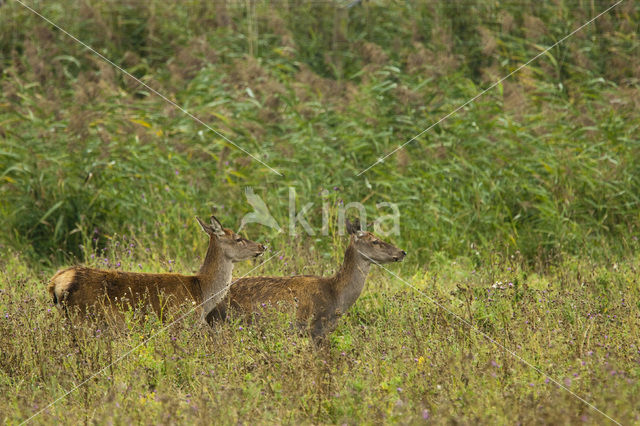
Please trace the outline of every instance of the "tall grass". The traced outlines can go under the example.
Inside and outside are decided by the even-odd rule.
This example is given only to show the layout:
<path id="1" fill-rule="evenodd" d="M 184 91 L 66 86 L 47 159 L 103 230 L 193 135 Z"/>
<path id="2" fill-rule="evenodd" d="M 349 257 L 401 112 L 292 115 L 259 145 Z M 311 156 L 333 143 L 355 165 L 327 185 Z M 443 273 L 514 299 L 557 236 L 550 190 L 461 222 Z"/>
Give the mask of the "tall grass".
<path id="1" fill-rule="evenodd" d="M 543 263 L 563 253 L 622 253 L 635 246 L 638 218 L 638 5 L 626 2 L 362 176 L 356 174 L 608 6 L 609 2 L 566 1 L 550 3 L 520 2 L 364 2 L 348 9 L 337 2 L 186 2 L 179 7 L 158 1 L 83 2 L 78 18 L 66 13 L 67 2 L 33 3 L 39 11 L 284 174 L 282 179 L 87 51 L 19 5 L 10 1 L 2 7 L 0 45 L 2 68 L 0 177 L 0 218 L 10 231 L 1 237 L 8 243 L 56 264 L 63 255 L 81 256 L 80 245 L 96 237 L 102 245 L 113 235 L 133 229 L 152 234 L 160 227 L 169 240 L 189 238 L 182 231 L 193 213 L 217 207 L 226 221 L 236 221 L 250 210 L 241 193 L 249 185 L 266 201 L 279 222 L 287 222 L 288 185 L 296 188 L 302 203 L 315 202 L 310 221 L 320 225 L 320 190 L 335 188 L 344 202 L 365 200 L 371 215 L 382 200 L 399 203 L 402 215 L 402 234 L 397 241 L 424 263 L 439 251 L 450 257 L 473 256 L 478 247 L 502 247 Z M 280 245 L 288 238 L 264 228 L 249 228 Z"/>
<path id="2" fill-rule="evenodd" d="M 640 302 L 637 280 L 638 258 L 612 265 L 581 258 L 566 259 L 544 274 L 533 274 L 523 258 L 492 252 L 492 264 L 476 270 L 473 263 L 437 261 L 426 271 L 402 263 L 389 267 L 414 286 L 425 290 L 429 298 L 409 289 L 376 266 L 372 270 L 365 293 L 341 320 L 328 345 L 317 350 L 295 327 L 291 312 L 264 311 L 252 324 L 235 317 L 211 330 L 199 324 L 195 313 L 173 324 L 182 312 L 161 324 L 157 317 L 132 310 L 126 314 L 126 326 L 117 328 L 87 322 L 71 327 L 47 299 L 43 284 L 46 274 L 32 268 L 14 250 L 5 250 L 0 257 L 0 324 L 0 390 L 5 396 L 0 402 L 0 419 L 9 424 L 23 421 L 42 410 L 32 421 L 37 424 L 89 422 L 206 423 L 274 423 L 431 422 L 496 423 L 604 423 L 608 419 L 556 385 L 552 379 L 623 424 L 638 423 L 639 385 L 638 311 Z M 86 249 L 87 265 L 128 270 L 189 272 L 198 263 L 189 249 L 173 262 L 130 236 L 115 239 L 103 250 Z M 290 262 L 306 265 L 308 274 L 326 272 L 330 265 L 312 254 L 268 262 L 259 269 L 259 274 L 289 273 Z M 508 353 L 513 351 L 552 378 L 540 374 Z M 241 276 L 253 266 L 240 264 L 236 275 Z M 194 253 L 204 251 L 205 241 L 200 241 Z M 497 345 L 484 338 L 478 330 L 492 337 Z M 475 325 L 471 330 L 460 318 Z"/>

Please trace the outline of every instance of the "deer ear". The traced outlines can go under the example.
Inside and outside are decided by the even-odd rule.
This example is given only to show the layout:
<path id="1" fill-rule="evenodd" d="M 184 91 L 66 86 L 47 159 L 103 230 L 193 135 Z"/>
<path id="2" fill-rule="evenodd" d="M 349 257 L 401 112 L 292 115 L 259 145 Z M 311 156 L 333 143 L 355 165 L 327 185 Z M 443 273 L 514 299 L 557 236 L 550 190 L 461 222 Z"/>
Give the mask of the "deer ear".
<path id="1" fill-rule="evenodd" d="M 210 227 L 212 230 L 216 235 L 221 236 L 225 234 L 224 229 L 220 222 L 219 221 L 215 216 L 211 215 L 210 221 L 211 223 Z"/>
<path id="2" fill-rule="evenodd" d="M 195 218 L 203 230 L 203 231 L 209 235 L 213 234 L 213 230 L 210 225 L 209 225 L 204 222 L 198 217 L 196 216 Z"/>
<path id="3" fill-rule="evenodd" d="M 359 219 L 355 219 L 353 223 L 346 219 L 346 228 L 348 233 L 352 235 L 356 234 L 357 232 L 361 230 Z"/>

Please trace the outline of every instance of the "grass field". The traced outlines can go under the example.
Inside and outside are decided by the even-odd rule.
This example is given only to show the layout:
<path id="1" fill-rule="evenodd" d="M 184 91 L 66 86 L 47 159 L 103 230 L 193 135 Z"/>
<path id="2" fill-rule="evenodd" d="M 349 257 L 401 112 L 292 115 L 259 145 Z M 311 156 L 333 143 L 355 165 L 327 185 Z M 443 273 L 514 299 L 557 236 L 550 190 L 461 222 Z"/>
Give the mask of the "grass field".
<path id="1" fill-rule="evenodd" d="M 1 386 L 5 396 L 0 404 L 5 423 L 20 422 L 89 378 L 88 382 L 32 420 L 37 423 L 65 422 L 132 423 L 370 423 L 385 422 L 420 423 L 426 420 L 438 423 L 607 423 L 608 419 L 576 398 L 571 391 L 623 424 L 639 423 L 640 376 L 640 294 L 636 272 L 640 264 L 638 257 L 615 264 L 598 264 L 579 258 L 567 260 L 543 275 L 528 272 L 521 259 L 496 255 L 493 263 L 477 270 L 461 261 L 424 270 L 403 264 L 389 268 L 428 295 L 423 296 L 378 267 L 373 270 L 365 292 L 331 335 L 330 344 L 317 350 L 295 330 L 289 313 L 265 312 L 262 320 L 251 325 L 236 318 L 212 331 L 198 324 L 195 313 L 165 329 L 154 316 L 141 320 L 130 312 L 127 329 L 106 329 L 89 323 L 71 333 L 61 314 L 51 306 L 43 290 L 47 274 L 27 267 L 16 253 L 3 256 L 1 339 Z M 136 247 L 130 256 L 124 249 L 109 256 L 110 262 L 120 262 L 122 269 L 168 271 L 167 264 L 148 255 L 143 247 Z M 260 271 L 273 274 L 283 273 L 277 262 L 266 263 Z M 514 357 L 512 351 L 546 374 L 540 374 Z M 103 266 L 105 256 L 96 256 L 90 265 Z M 327 266 L 319 263 L 308 272 L 326 272 Z M 176 268 L 189 272 L 192 265 L 179 262 Z M 252 267 L 249 263 L 238 269 L 237 276 Z M 480 332 L 489 336 L 498 343 L 489 342 Z"/>
<path id="2" fill-rule="evenodd" d="M 25 2 L 114 63 L 109 64 L 14 0 L 0 6 L 0 230 L 0 423 L 73 423 L 457 423 L 462 424 L 605 423 L 640 424 L 640 289 L 638 285 L 640 218 L 640 3 L 626 0 L 554 48 L 545 50 L 616 2 L 600 0 L 514 1 L 364 1 L 347 7 L 350 2 L 275 0 L 165 2 L 122 0 Z M 236 317 L 212 330 L 199 324 L 195 313 L 175 314 L 173 324 L 132 310 L 123 329 L 85 323 L 71 329 L 46 295 L 46 283 L 57 269 L 75 263 L 122 270 L 193 273 L 201 262 L 206 242 L 193 217 L 214 211 L 224 224 L 238 230 L 242 216 L 253 211 L 244 194 L 248 186 L 263 199 L 284 232 L 251 223 L 241 233 L 270 247 L 266 264 L 247 262 L 236 266 L 236 278 L 259 266 L 252 274 L 331 274 L 338 266 L 348 239 L 337 232 L 337 210 L 348 202 L 361 202 L 371 218 L 384 213 L 379 203 L 396 203 L 400 213 L 400 234 L 387 238 L 408 253 L 404 263 L 372 268 L 364 293 L 341 320 L 328 345 L 317 349 L 292 326 L 291 312 L 265 312 L 251 325 Z M 306 216 L 316 234 L 289 234 L 289 193 L 297 192 L 296 212 L 312 202 Z M 543 55 L 452 115 L 447 115 L 543 51 Z M 155 89 L 228 138 L 228 142 L 154 93 Z M 428 128 L 427 132 L 377 165 L 376 161 Z M 324 205 L 330 213 L 328 234 L 320 233 Z"/>

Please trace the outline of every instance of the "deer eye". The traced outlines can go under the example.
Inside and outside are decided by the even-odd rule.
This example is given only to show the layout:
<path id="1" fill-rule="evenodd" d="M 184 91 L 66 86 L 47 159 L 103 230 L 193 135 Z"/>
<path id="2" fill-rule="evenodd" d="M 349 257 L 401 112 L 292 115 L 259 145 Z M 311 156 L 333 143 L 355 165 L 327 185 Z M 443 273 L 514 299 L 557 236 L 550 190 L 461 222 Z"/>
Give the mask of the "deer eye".
<path id="1" fill-rule="evenodd" d="M 378 245 L 379 243 L 379 241 L 378 240 L 374 240 L 372 243 L 375 245 Z"/>
<path id="2" fill-rule="evenodd" d="M 241 242 L 242 240 L 242 238 L 240 237 L 238 237 L 234 240 L 237 242 Z"/>

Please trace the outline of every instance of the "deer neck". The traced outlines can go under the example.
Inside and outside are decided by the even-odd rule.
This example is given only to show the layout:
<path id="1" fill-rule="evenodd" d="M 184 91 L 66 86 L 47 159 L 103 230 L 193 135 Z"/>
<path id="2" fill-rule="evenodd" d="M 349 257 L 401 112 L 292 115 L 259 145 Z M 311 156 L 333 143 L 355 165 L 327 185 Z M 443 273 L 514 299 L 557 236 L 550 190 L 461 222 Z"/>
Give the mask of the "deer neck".
<path id="1" fill-rule="evenodd" d="M 225 297 L 232 278 L 233 262 L 223 254 L 222 249 L 212 236 L 209 245 L 204 262 L 198 273 L 198 277 L 200 285 L 201 294 L 200 294 L 203 311 L 205 314 L 209 312 Z"/>
<path id="2" fill-rule="evenodd" d="M 334 277 L 333 283 L 336 299 L 336 309 L 342 313 L 346 312 L 351 305 L 353 305 L 362 292 L 370 267 L 370 263 L 362 256 L 358 252 L 354 246 L 350 244 L 346 251 L 343 263 L 340 269 Z"/>

